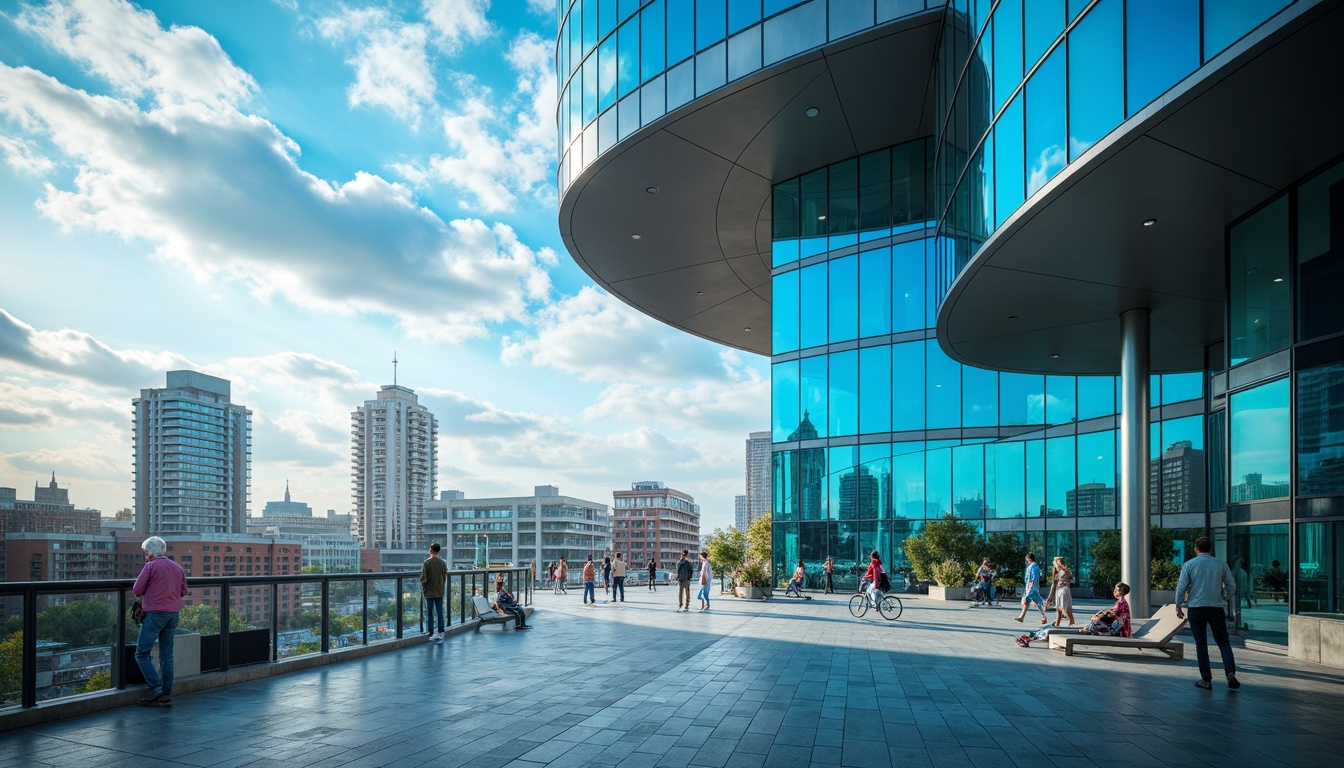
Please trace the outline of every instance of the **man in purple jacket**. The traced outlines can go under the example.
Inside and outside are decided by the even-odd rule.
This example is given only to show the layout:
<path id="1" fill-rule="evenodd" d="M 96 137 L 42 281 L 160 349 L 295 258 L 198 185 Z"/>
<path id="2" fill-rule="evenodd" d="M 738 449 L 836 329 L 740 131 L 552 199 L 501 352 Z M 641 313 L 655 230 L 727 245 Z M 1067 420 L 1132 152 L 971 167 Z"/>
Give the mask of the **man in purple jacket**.
<path id="1" fill-rule="evenodd" d="M 178 624 L 182 598 L 188 591 L 185 574 L 181 566 L 165 556 L 166 543 L 161 537 L 153 536 L 141 543 L 146 562 L 133 587 L 133 594 L 140 598 L 145 615 L 138 636 L 135 658 L 149 687 L 150 695 L 137 701 L 141 706 L 156 707 L 170 707 L 172 703 L 173 663 L 173 637 Z M 156 670 L 150 655 L 156 640 L 159 644 L 162 675 Z"/>

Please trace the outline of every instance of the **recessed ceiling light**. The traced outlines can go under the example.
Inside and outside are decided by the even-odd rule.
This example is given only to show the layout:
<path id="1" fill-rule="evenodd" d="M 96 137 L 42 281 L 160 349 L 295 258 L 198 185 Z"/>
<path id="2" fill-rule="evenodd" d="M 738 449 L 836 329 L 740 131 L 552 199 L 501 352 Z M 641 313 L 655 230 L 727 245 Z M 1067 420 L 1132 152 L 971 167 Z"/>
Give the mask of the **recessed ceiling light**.
<path id="1" fill-rule="evenodd" d="M 1049 359 L 1059 359 L 1060 355 L 1056 353 L 1053 353 L 1049 354 Z"/>
<path id="2" fill-rule="evenodd" d="M 744 327 L 744 331 L 748 332 L 752 331 L 752 328 L 750 327 Z"/>
<path id="3" fill-rule="evenodd" d="M 642 237 L 642 235 L 638 233 L 633 233 L 630 237 L 634 240 L 640 240 Z"/>
<path id="4" fill-rule="evenodd" d="M 826 219 L 826 217 L 825 215 L 821 215 L 817 217 L 819 221 L 822 221 Z"/>
<path id="5" fill-rule="evenodd" d="M 1282 278 L 1276 278 L 1272 281 L 1279 284 L 1285 280 Z"/>
<path id="6" fill-rule="evenodd" d="M 650 186 L 645 188 L 646 193 L 651 194 L 657 194 L 659 190 L 658 191 L 658 187 Z"/>
<path id="7" fill-rule="evenodd" d="M 819 108 L 814 107 L 810 107 L 805 110 L 804 115 L 808 118 L 814 118 L 819 116 L 820 112 Z"/>
<path id="8" fill-rule="evenodd" d="M 1010 320 L 1014 320 L 1018 319 L 1018 315 L 1010 315 L 1005 319 Z"/>
<path id="9" fill-rule="evenodd" d="M 1154 226 L 1158 221 L 1154 218 L 1143 221 L 1142 224 L 1145 227 L 1149 227 Z"/>

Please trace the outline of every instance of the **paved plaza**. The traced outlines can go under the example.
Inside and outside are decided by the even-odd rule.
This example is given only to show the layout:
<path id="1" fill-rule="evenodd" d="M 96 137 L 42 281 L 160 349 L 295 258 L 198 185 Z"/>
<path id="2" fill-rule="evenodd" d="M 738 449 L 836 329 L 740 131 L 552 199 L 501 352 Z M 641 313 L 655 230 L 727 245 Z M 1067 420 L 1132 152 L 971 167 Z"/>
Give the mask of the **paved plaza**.
<path id="1" fill-rule="evenodd" d="M 900 620 L 852 619 L 840 594 L 808 601 L 716 599 L 708 613 L 675 613 L 675 589 L 630 589 L 627 603 L 583 608 L 578 589 L 565 596 L 538 594 L 533 632 L 501 632 L 497 628 L 363 659 L 179 697 L 170 711 L 128 707 L 0 735 L 0 766 L 137 766 L 145 764 L 232 767 L 596 766 L 853 766 L 860 768 L 923 766 L 1284 766 L 1337 765 L 1344 746 L 1344 672 L 1239 648 L 1241 691 L 1229 692 L 1216 670 L 1213 692 L 1197 691 L 1193 648 L 1177 663 L 1153 651 L 1067 656 L 1040 645 L 1025 650 L 1013 644 L 1015 608 L 972 610 L 912 596 Z"/>

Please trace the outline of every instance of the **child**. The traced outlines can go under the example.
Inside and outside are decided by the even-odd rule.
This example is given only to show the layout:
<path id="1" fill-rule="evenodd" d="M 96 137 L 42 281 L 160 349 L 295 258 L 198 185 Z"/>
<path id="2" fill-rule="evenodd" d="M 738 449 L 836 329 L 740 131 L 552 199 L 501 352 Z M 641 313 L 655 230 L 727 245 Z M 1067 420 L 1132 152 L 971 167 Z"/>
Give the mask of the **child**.
<path id="1" fill-rule="evenodd" d="M 1113 593 L 1117 603 L 1111 608 L 1094 613 L 1086 627 L 1079 629 L 1056 627 L 1044 628 L 1033 633 L 1021 635 L 1016 641 L 1019 646 L 1027 648 L 1032 641 L 1043 639 L 1054 633 L 1078 633 L 1100 635 L 1104 634 L 1125 637 L 1131 636 L 1131 627 L 1130 623 L 1131 613 L 1127 598 L 1131 588 L 1121 581 L 1114 586 Z"/>

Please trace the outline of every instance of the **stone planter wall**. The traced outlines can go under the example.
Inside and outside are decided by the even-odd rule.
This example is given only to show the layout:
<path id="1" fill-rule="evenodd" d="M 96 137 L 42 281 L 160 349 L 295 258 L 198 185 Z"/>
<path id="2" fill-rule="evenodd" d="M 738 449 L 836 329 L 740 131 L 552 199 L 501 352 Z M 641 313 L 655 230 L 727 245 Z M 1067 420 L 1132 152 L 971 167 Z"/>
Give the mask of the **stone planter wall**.
<path id="1" fill-rule="evenodd" d="M 1312 616 L 1289 615 L 1288 653 L 1290 657 L 1319 663 L 1330 666 L 1344 668 L 1344 621 L 1338 619 L 1320 618 Z"/>
<path id="2" fill-rule="evenodd" d="M 928 588 L 928 592 L 930 599 L 949 601 L 967 601 L 970 588 L 964 587 L 945 587 L 935 584 L 929 584 Z"/>

